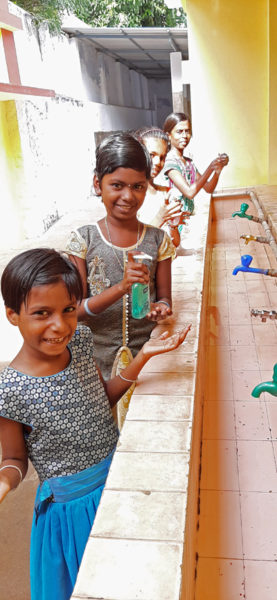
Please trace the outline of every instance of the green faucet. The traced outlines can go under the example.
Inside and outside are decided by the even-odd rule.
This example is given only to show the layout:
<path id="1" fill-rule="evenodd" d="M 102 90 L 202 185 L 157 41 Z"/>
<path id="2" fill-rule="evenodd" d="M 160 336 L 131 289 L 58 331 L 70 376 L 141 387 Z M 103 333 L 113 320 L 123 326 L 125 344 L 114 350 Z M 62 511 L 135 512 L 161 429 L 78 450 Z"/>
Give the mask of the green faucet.
<path id="1" fill-rule="evenodd" d="M 247 209 L 248 211 L 249 205 L 246 203 L 242 203 L 239 211 L 234 212 L 232 215 L 232 217 L 239 216 L 237 217 L 244 218 L 260 223 L 262 222 L 262 220 L 252 215 L 246 214 Z"/>
<path id="2" fill-rule="evenodd" d="M 256 398 L 258 398 L 262 392 L 267 392 L 274 396 L 277 396 L 277 362 L 274 366 L 273 371 L 273 377 L 272 381 L 264 382 L 259 384 L 252 390 L 252 394 L 251 395 Z"/>

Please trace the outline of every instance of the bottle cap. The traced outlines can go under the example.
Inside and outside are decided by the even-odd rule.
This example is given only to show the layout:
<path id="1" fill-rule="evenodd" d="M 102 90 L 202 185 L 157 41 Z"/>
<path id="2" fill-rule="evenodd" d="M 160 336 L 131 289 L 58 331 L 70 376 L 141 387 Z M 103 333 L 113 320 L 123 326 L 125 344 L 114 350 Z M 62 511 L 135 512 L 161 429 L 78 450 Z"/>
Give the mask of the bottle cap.
<path id="1" fill-rule="evenodd" d="M 152 257 L 150 255 L 143 252 L 133 255 L 133 258 L 138 260 L 149 259 L 147 260 L 152 260 Z"/>

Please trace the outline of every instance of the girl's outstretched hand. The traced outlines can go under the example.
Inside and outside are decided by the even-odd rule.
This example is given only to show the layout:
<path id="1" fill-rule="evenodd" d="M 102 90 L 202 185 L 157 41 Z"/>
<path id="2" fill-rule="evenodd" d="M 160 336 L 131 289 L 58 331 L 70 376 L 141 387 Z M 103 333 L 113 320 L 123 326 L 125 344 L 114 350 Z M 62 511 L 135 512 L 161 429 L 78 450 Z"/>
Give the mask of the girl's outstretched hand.
<path id="1" fill-rule="evenodd" d="M 168 352 L 177 348 L 182 344 L 191 328 L 191 323 L 187 327 L 181 330 L 170 336 L 169 335 L 168 331 L 163 332 L 161 335 L 155 338 L 151 338 L 143 345 L 142 350 L 145 357 L 150 358 L 155 355 L 162 354 Z"/>

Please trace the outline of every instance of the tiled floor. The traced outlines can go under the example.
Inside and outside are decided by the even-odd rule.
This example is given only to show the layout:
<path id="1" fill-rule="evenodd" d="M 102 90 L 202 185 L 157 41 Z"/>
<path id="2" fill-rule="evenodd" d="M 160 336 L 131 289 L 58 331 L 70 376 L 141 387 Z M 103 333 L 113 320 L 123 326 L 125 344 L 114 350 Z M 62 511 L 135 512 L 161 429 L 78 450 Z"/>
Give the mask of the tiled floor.
<path id="1" fill-rule="evenodd" d="M 254 386 L 262 381 L 271 380 L 273 367 L 277 360 L 277 320 L 264 323 L 249 314 L 251 308 L 277 309 L 277 280 L 258 274 L 245 274 L 241 272 L 234 277 L 231 270 L 240 263 L 240 256 L 247 253 L 254 257 L 251 266 L 263 268 L 276 267 L 276 261 L 269 246 L 251 242 L 247 245 L 240 238 L 241 234 L 265 235 L 261 226 L 245 219 L 231 218 L 232 212 L 239 208 L 241 200 L 226 200 L 214 201 L 214 220 L 212 226 L 212 254 L 209 296 L 207 342 L 206 387 L 204 402 L 200 512 L 196 590 L 196 600 L 277 600 L 277 398 L 263 393 L 258 400 L 250 396 Z M 255 210 L 249 201 L 249 214 L 255 214 Z"/>

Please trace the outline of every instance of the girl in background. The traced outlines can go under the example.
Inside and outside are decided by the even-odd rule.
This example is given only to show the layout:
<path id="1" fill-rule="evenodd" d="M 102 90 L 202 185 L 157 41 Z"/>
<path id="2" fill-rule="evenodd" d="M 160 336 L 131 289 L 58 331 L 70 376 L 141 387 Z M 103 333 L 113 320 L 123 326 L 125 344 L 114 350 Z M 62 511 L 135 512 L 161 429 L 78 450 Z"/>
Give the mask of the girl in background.
<path id="1" fill-rule="evenodd" d="M 182 209 L 181 201 L 174 198 L 174 192 L 170 195 L 170 186 L 164 186 L 157 184 L 154 180 L 160 173 L 163 169 L 168 151 L 170 147 L 169 137 L 162 129 L 154 128 L 145 128 L 137 131 L 136 135 L 146 147 L 151 157 L 151 174 L 144 202 L 139 212 L 139 216 L 142 221 L 167 230 L 175 247 L 178 247 L 180 242 L 180 235 L 177 227 L 182 223 L 185 215 Z"/>
<path id="2" fill-rule="evenodd" d="M 192 134 L 190 118 L 184 113 L 171 113 L 166 119 L 163 126 L 163 130 L 168 134 L 171 144 L 171 148 L 166 157 L 164 168 L 164 172 L 169 181 L 169 185 L 174 189 L 176 196 L 182 200 L 183 210 L 188 211 L 191 215 L 194 210 L 194 198 L 199 191 L 203 188 L 207 193 L 212 194 L 218 182 L 222 170 L 228 163 L 230 158 L 225 154 L 221 154 L 215 159 L 209 165 L 202 175 L 198 171 L 192 160 L 183 153 L 190 142 Z"/>

